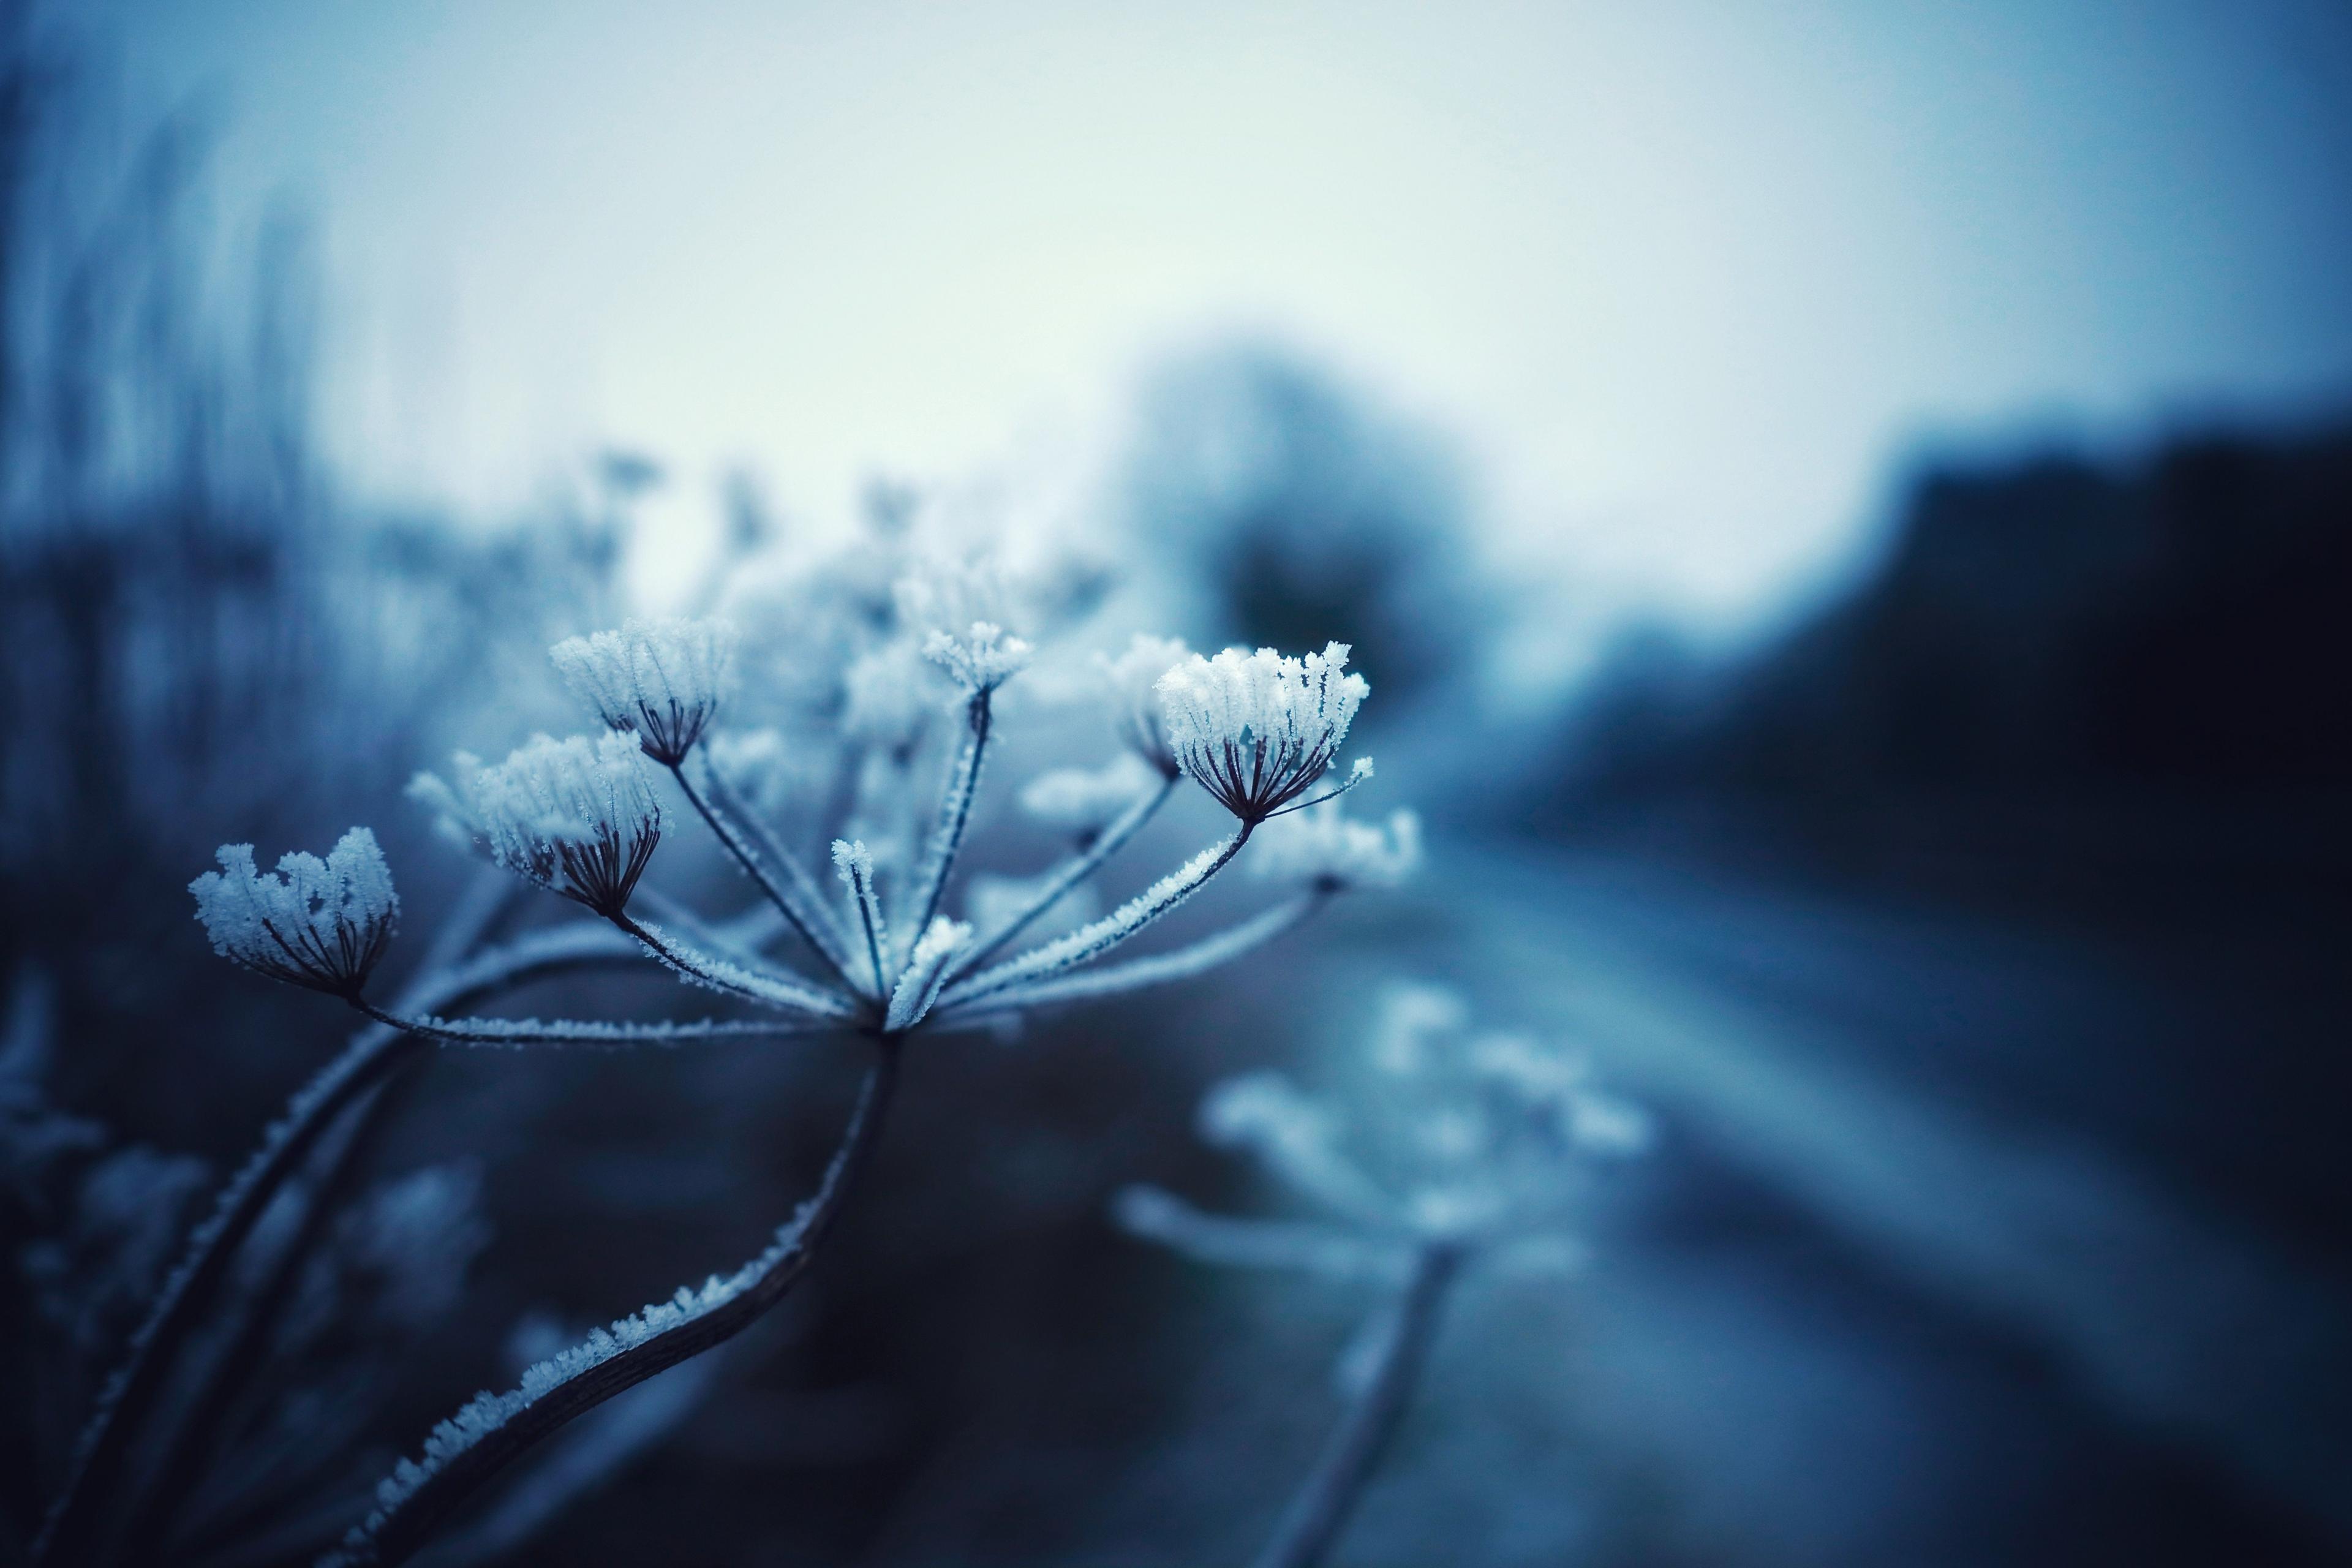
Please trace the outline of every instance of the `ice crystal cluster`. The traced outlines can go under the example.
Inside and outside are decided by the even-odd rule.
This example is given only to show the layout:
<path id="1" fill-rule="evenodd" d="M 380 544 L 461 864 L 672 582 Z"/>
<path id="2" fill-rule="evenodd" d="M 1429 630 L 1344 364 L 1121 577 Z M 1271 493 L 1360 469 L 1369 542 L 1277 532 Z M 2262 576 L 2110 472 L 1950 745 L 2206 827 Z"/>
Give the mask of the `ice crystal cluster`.
<path id="1" fill-rule="evenodd" d="M 387 863 L 373 833 L 364 826 L 349 829 L 324 859 L 299 850 L 283 855 L 274 874 L 257 872 L 252 845 L 223 845 L 217 852 L 221 870 L 205 872 L 190 884 L 200 919 L 216 952 L 246 967 L 280 981 L 336 994 L 356 994 L 390 942 L 400 907 Z"/>
<path id="2" fill-rule="evenodd" d="M 454 784 L 428 773 L 416 775 L 409 793 L 500 866 L 605 915 L 623 911 L 660 837 L 663 814 L 634 736 L 614 731 L 599 738 L 536 736 L 500 764 L 486 766 L 469 753 L 458 752 L 453 763 Z"/>
<path id="3" fill-rule="evenodd" d="M 1344 672 L 1349 646 L 1332 641 L 1321 653 L 1291 658 L 1271 648 L 1223 650 L 1213 658 L 1192 656 L 1167 670 L 1156 681 L 1169 751 L 1183 770 L 1242 822 L 1253 825 L 1294 806 L 1329 768 L 1369 689 L 1361 676 Z M 1369 759 L 1357 763 L 1354 783 L 1369 775 Z"/>
<path id="4" fill-rule="evenodd" d="M 1640 1152 L 1650 1138 L 1644 1113 L 1593 1085 L 1585 1059 L 1561 1046 L 1527 1034 L 1475 1028 L 1460 996 L 1444 987 L 1401 984 L 1384 993 L 1363 1054 L 1360 1091 L 1344 1099 L 1311 1094 L 1273 1070 L 1246 1073 L 1220 1084 L 1203 1100 L 1198 1125 L 1206 1142 L 1248 1154 L 1280 1182 L 1339 1220 L 1335 1227 L 1209 1215 L 1157 1189 L 1134 1188 L 1120 1196 L 1117 1215 L 1129 1229 L 1207 1260 L 1350 1273 L 1380 1272 L 1383 1247 L 1393 1275 L 1414 1247 L 1437 1245 L 1493 1257 L 1507 1267 L 1541 1268 L 1572 1258 L 1571 1234 L 1591 1162 Z"/>
<path id="5" fill-rule="evenodd" d="M 678 763 L 702 736 L 731 681 L 737 638 L 731 624 L 713 619 L 628 620 L 620 629 L 566 639 L 550 650 L 552 661 L 571 690 L 593 706 L 612 730 L 637 734 L 646 754 L 666 766 Z"/>

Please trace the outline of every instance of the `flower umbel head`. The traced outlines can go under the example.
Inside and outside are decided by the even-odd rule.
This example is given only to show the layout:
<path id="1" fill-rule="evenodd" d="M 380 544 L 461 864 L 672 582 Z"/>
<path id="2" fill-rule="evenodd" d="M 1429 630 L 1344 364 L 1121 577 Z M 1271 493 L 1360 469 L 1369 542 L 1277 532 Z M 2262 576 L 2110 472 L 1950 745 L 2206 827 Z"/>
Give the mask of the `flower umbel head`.
<path id="1" fill-rule="evenodd" d="M 924 655 L 946 669 L 968 692 L 975 694 L 994 689 L 1027 665 L 1033 650 L 1030 644 L 992 622 L 975 621 L 964 631 L 955 635 L 944 630 L 930 631 L 921 647 Z"/>
<path id="2" fill-rule="evenodd" d="M 247 968 L 290 984 L 344 996 L 356 996 L 393 936 L 399 906 L 387 864 L 371 830 L 353 826 L 323 859 L 302 851 L 283 855 L 273 875 L 257 871 L 252 845 L 223 845 L 217 852 L 222 870 L 205 873 L 190 884 L 198 913 L 216 952 Z"/>
<path id="3" fill-rule="evenodd" d="M 1255 852 L 1255 869 L 1260 876 L 1301 880 L 1318 892 L 1334 892 L 1354 887 L 1394 888 L 1412 878 L 1423 859 L 1418 815 L 1408 809 L 1398 809 L 1380 825 L 1347 818 L 1339 801 L 1331 801 L 1297 813 L 1276 827 L 1269 827 Z"/>
<path id="4" fill-rule="evenodd" d="M 1250 653 L 1230 648 L 1209 659 L 1196 655 L 1165 672 L 1157 681 L 1170 748 L 1181 768 L 1244 824 L 1255 825 L 1297 802 L 1328 768 L 1369 688 L 1360 676 L 1343 673 L 1349 646 L 1333 641 L 1322 653 L 1288 658 L 1267 647 Z"/>
<path id="5" fill-rule="evenodd" d="M 537 736 L 499 765 L 485 766 L 465 752 L 455 758 L 455 785 L 422 773 L 410 784 L 410 795 L 441 813 L 445 823 L 463 831 L 496 863 L 610 918 L 621 914 L 660 837 L 663 816 L 637 743 L 630 734 L 613 732 L 596 739 Z"/>
<path id="6" fill-rule="evenodd" d="M 1161 677 L 1190 658 L 1190 649 L 1182 640 L 1136 634 L 1126 651 L 1117 656 L 1097 655 L 1097 665 L 1110 691 L 1115 726 L 1123 743 L 1168 778 L 1174 778 L 1181 766 L 1171 743 L 1157 686 Z"/>
<path id="7" fill-rule="evenodd" d="M 680 763 L 702 734 L 725 693 L 732 674 L 737 635 L 727 622 L 707 619 L 629 620 L 621 629 L 566 639 L 551 648 L 551 657 L 565 683 L 616 731 L 636 733 L 646 753 L 667 767 Z"/>

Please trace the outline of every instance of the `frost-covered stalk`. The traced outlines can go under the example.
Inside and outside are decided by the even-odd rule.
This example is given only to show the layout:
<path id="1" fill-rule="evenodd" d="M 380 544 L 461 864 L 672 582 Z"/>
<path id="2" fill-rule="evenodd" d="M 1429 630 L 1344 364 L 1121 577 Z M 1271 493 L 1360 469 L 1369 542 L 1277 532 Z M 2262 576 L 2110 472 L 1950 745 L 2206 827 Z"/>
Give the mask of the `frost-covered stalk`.
<path id="1" fill-rule="evenodd" d="M 1316 1568 L 1335 1544 L 1396 1428 L 1420 1379 L 1449 1288 L 1459 1274 L 1465 1255 L 1455 1247 L 1434 1242 L 1421 1247 L 1380 1357 L 1366 1384 L 1336 1426 L 1312 1472 L 1287 1506 L 1271 1539 L 1255 1561 L 1255 1568 Z"/>
<path id="2" fill-rule="evenodd" d="M 1050 876 L 1017 913 L 958 962 L 950 978 L 960 978 L 974 971 L 1017 937 L 1058 901 L 1094 875 L 1139 831 L 1171 794 L 1181 774 L 1164 775 L 1114 820 L 1096 834 L 1087 847 Z"/>
<path id="3" fill-rule="evenodd" d="M 297 1092 L 254 1153 L 221 1191 L 208 1217 L 191 1233 L 179 1261 L 130 1341 L 123 1363 L 109 1380 L 80 1440 L 67 1483 L 53 1504 L 33 1552 L 35 1563 L 64 1564 L 92 1561 L 103 1539 L 123 1521 L 123 1468 L 191 1333 L 203 1322 L 246 1238 L 344 1110 L 423 1057 L 425 1042 L 393 1029 L 372 1026 Z M 429 972 L 412 986 L 405 1001 L 417 1007 L 465 1005 L 551 972 L 630 957 L 627 942 L 604 926 L 581 924 L 458 963 L 465 942 L 436 942 L 452 966 Z M 226 957 L 244 963 L 227 944 L 253 940 L 249 911 L 284 897 L 266 887 L 239 889 L 235 880 L 251 863 L 250 847 L 223 847 L 225 871 L 197 879 L 199 914 Z M 313 920 L 330 922 L 352 908 L 346 900 L 326 900 L 311 904 Z M 340 993 L 343 974 L 323 986 L 304 973 L 288 983 Z M 476 931 L 487 921 L 489 907 L 468 903 Z M 397 908 L 386 873 L 381 896 L 384 909 Z"/>
<path id="4" fill-rule="evenodd" d="M 671 769 L 682 792 L 716 837 L 805 943 L 819 955 L 844 983 L 856 988 L 844 939 L 823 894 L 798 861 L 777 844 L 762 824 L 737 800 L 719 771 L 698 755 Z"/>
<path id="5" fill-rule="evenodd" d="M 420 1460 L 404 1462 L 378 1489 L 375 1509 L 320 1566 L 397 1565 L 427 1542 L 439 1522 L 513 1459 L 570 1420 L 630 1387 L 741 1331 L 780 1300 L 803 1272 L 834 1224 L 877 1141 L 897 1083 L 901 1050 L 900 1037 L 882 1036 L 849 1122 L 817 1189 L 764 1252 L 725 1279 L 714 1277 L 698 1291 L 683 1288 L 667 1302 L 654 1304 L 525 1373 L 520 1387 L 502 1395 L 481 1395 L 433 1432 Z"/>

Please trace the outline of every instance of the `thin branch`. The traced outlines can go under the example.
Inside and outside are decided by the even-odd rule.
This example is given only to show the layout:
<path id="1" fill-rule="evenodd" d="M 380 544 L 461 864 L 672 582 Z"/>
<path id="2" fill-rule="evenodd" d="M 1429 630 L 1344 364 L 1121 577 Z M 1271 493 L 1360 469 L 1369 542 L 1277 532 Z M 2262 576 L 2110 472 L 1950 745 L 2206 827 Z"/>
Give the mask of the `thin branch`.
<path id="1" fill-rule="evenodd" d="M 1318 891 L 1301 895 L 1214 935 L 1163 953 L 1037 981 L 964 1005 L 941 1006 L 934 1016 L 934 1027 L 954 1026 L 1036 1006 L 1097 998 L 1192 978 L 1232 962 L 1294 929 L 1322 908 L 1331 895 Z"/>
<path id="2" fill-rule="evenodd" d="M 691 770 L 684 763 L 671 769 L 683 793 L 728 850 L 802 938 L 853 991 L 856 986 L 851 975 L 845 939 L 816 883 L 733 793 L 719 771 L 699 752 L 690 754 Z"/>
<path id="3" fill-rule="evenodd" d="M 1233 860 L 1252 835 L 1253 825 L 1244 821 L 1234 835 L 1202 854 L 1105 918 L 1053 942 L 964 980 L 943 993 L 942 1006 L 960 1007 L 1022 984 L 1059 973 L 1091 961 L 1129 940 L 1183 903 Z"/>
<path id="4" fill-rule="evenodd" d="M 1369 1383 L 1343 1415 L 1309 1476 L 1284 1511 L 1272 1538 L 1255 1560 L 1255 1568 L 1316 1568 L 1338 1541 L 1366 1483 L 1395 1430 L 1425 1363 L 1444 1297 L 1465 1261 L 1461 1249 L 1449 1245 L 1427 1244 L 1420 1250 L 1398 1314 L 1394 1331 Z"/>
<path id="5" fill-rule="evenodd" d="M 1017 915 L 976 946 L 972 952 L 961 960 L 950 976 L 950 984 L 974 972 L 1055 904 L 1105 865 L 1157 812 L 1183 775 L 1163 775 L 1157 786 L 1105 827 L 1086 848 L 1053 874 L 1049 881 Z"/>
<path id="6" fill-rule="evenodd" d="M 817 1189 L 768 1249 L 731 1277 L 697 1292 L 682 1289 L 670 1303 L 649 1310 L 527 1374 L 523 1387 L 502 1396 L 482 1396 L 435 1430 L 421 1462 L 404 1462 L 379 1491 L 380 1505 L 321 1565 L 399 1564 L 420 1548 L 445 1518 L 507 1465 L 566 1423 L 638 1383 L 734 1336 L 775 1305 L 805 1271 L 840 1213 L 851 1187 L 876 1144 L 897 1081 L 901 1042 L 887 1035 L 877 1037 L 877 1058 L 866 1079 L 847 1127 Z"/>
<path id="7" fill-rule="evenodd" d="M 345 1106 L 425 1054 L 425 1042 L 379 1024 L 354 1036 L 343 1052 L 296 1091 L 253 1155 L 221 1191 L 208 1217 L 191 1233 L 177 1264 L 131 1340 L 124 1363 L 108 1381 L 82 1436 L 65 1487 L 52 1507 L 33 1551 L 35 1563 L 85 1563 L 120 1516 L 113 1503 L 132 1442 L 141 1433 L 183 1345 L 215 1297 L 238 1250 L 261 1215 Z M 467 1005 L 502 988 L 563 969 L 637 957 L 634 943 L 599 922 L 574 921 L 486 952 L 443 974 L 424 976 L 407 994 L 415 1007 Z"/>
<path id="8" fill-rule="evenodd" d="M 923 894 L 912 907 L 918 911 L 908 930 L 907 943 L 917 942 L 938 912 L 969 821 L 992 725 L 992 689 L 985 687 L 974 693 L 969 702 L 967 736 L 941 800 L 938 825 L 926 849 L 923 868 L 916 880 Z"/>
<path id="9" fill-rule="evenodd" d="M 849 999 L 818 986 L 802 977 L 765 966 L 754 967 L 698 951 L 673 933 L 640 921 L 624 912 L 611 917 L 614 924 L 643 945 L 645 950 L 684 980 L 765 1006 L 779 1008 L 821 1018 L 847 1019 L 857 1010 Z"/>
<path id="10" fill-rule="evenodd" d="M 661 1021 L 648 1024 L 573 1020 L 503 1019 L 481 1017 L 449 1019 L 427 1016 L 400 1016 L 361 1000 L 352 1004 L 359 1011 L 390 1027 L 446 1043 L 497 1047 L 572 1047 L 609 1049 L 803 1035 L 831 1029 L 837 1025 L 831 1019 Z"/>

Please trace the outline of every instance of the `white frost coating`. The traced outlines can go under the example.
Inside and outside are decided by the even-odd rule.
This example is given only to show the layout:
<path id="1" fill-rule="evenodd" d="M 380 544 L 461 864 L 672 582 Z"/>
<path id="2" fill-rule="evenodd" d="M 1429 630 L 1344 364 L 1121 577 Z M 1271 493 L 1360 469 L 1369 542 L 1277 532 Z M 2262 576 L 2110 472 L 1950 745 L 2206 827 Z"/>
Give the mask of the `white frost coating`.
<path id="1" fill-rule="evenodd" d="M 319 1568 L 355 1568 L 373 1560 L 375 1539 L 395 1512 L 427 1482 L 469 1449 L 549 1394 L 620 1355 L 689 1324 L 744 1293 L 799 1246 L 811 1207 L 806 1205 L 792 1222 L 778 1230 L 773 1245 L 726 1279 L 711 1276 L 698 1290 L 682 1285 L 669 1300 L 654 1304 L 589 1334 L 584 1341 L 526 1369 L 517 1388 L 499 1394 L 485 1391 L 431 1431 L 418 1459 L 402 1459 L 375 1489 L 375 1509 L 346 1535 L 341 1549 L 320 1558 Z"/>
<path id="2" fill-rule="evenodd" d="M 1232 1267 L 1298 1270 L 1340 1279 L 1401 1285 L 1411 1273 L 1411 1251 L 1394 1239 L 1375 1237 L 1337 1227 L 1307 1223 L 1233 1217 L 1209 1214 L 1159 1188 L 1138 1184 L 1122 1189 L 1113 1199 L 1113 1217 L 1128 1232 L 1160 1243 L 1199 1261 Z"/>
<path id="3" fill-rule="evenodd" d="M 1233 857 L 1238 843 L 1237 836 L 1213 845 L 1109 915 L 1060 939 L 949 987 L 944 1000 L 951 1005 L 971 1001 L 1086 963 L 1126 941 L 1184 902 Z"/>
<path id="4" fill-rule="evenodd" d="M 1040 773 L 1023 788 L 1018 798 L 1023 809 L 1043 824 L 1085 837 L 1099 833 L 1152 788 L 1156 780 L 1147 764 L 1136 755 L 1122 752 L 1114 762 L 1099 769 L 1063 768 Z"/>
<path id="5" fill-rule="evenodd" d="M 922 645 L 922 654 L 947 670 L 967 691 L 976 693 L 995 689 L 1028 665 L 1033 650 L 1029 642 L 1008 634 L 996 623 L 976 620 L 958 633 L 937 629 L 929 633 Z"/>
<path id="6" fill-rule="evenodd" d="M 1322 653 L 1286 658 L 1272 648 L 1224 650 L 1210 659 L 1196 655 L 1164 673 L 1157 683 L 1169 743 L 1181 767 L 1238 818 L 1255 824 L 1299 798 L 1328 768 L 1370 688 L 1360 676 L 1343 673 L 1349 646 L 1333 641 Z"/>
<path id="7" fill-rule="evenodd" d="M 627 621 L 621 629 L 566 639 L 551 648 L 551 658 L 569 689 L 593 707 L 613 730 L 636 733 L 646 753 L 666 765 L 677 765 L 699 739 L 731 682 L 737 638 L 733 626 L 719 619 L 664 619 Z"/>
<path id="8" fill-rule="evenodd" d="M 609 732 L 593 742 L 578 735 L 558 742 L 541 733 L 499 764 L 487 767 L 465 752 L 454 758 L 454 785 L 431 773 L 418 773 L 408 787 L 409 796 L 438 813 L 445 826 L 466 836 L 496 863 L 536 883 L 609 915 L 622 910 L 660 836 L 663 816 L 638 745 L 624 733 Z"/>
<path id="9" fill-rule="evenodd" d="M 1160 637 L 1139 633 L 1133 637 L 1127 650 L 1116 656 L 1097 655 L 1097 663 L 1109 692 L 1115 727 L 1119 737 L 1134 754 L 1166 776 L 1174 777 L 1181 767 L 1170 741 L 1157 685 L 1161 677 L 1192 657 L 1190 648 L 1182 639 Z"/>
<path id="10" fill-rule="evenodd" d="M 428 1015 L 402 1020 L 410 1032 L 458 1045 L 521 1049 L 538 1047 L 583 1047 L 600 1049 L 617 1049 L 644 1045 L 668 1047 L 700 1041 L 766 1037 L 808 1032 L 815 1024 L 703 1020 L 687 1022 L 626 1023 L 573 1020 L 507 1019 L 480 1017 L 448 1019 Z"/>
<path id="11" fill-rule="evenodd" d="M 863 840 L 835 839 L 830 849 L 838 878 L 846 888 L 859 916 L 874 984 L 878 994 L 887 989 L 883 955 L 887 944 L 887 931 L 876 886 L 874 856 Z"/>
<path id="12" fill-rule="evenodd" d="M 1331 801 L 1267 825 L 1253 858 L 1253 872 L 1263 877 L 1298 880 L 1325 891 L 1359 887 L 1395 888 L 1416 873 L 1423 859 L 1419 817 L 1408 808 L 1392 812 L 1383 826 L 1345 817 L 1339 802 Z"/>
<path id="13" fill-rule="evenodd" d="M 1237 959 L 1292 928 L 1316 908 L 1319 900 L 1307 895 L 1279 905 L 1222 932 L 1171 952 L 1028 984 L 992 996 L 975 1005 L 970 1016 L 1107 996 L 1195 977 Z"/>
<path id="14" fill-rule="evenodd" d="M 910 1029 L 930 1011 L 946 980 L 950 962 L 971 941 L 972 926 L 940 916 L 935 918 L 912 950 L 893 991 L 883 1027 L 892 1034 Z"/>
<path id="15" fill-rule="evenodd" d="M 287 983 L 337 994 L 356 994 L 385 949 L 396 926 L 399 904 L 387 863 L 371 830 L 357 826 L 343 835 L 324 860 L 303 851 L 283 855 L 273 875 L 257 871 L 251 845 L 224 845 L 216 851 L 222 870 L 205 872 L 188 885 L 215 952 L 238 964 Z"/>
<path id="16" fill-rule="evenodd" d="M 699 949 L 677 933 L 649 921 L 638 921 L 636 929 L 644 933 L 646 952 L 686 982 L 764 1005 L 822 1018 L 849 1017 L 854 1009 L 845 999 L 798 975 L 764 965 L 756 967 Z"/>

